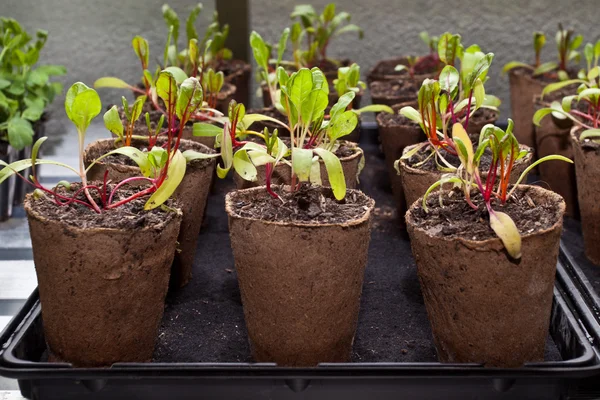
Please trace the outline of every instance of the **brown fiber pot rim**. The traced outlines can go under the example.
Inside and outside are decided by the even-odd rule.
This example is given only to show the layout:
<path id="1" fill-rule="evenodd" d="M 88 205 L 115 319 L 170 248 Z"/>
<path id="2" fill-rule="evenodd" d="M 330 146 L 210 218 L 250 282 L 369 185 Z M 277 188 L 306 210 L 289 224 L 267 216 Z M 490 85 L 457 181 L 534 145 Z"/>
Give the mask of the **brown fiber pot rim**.
<path id="1" fill-rule="evenodd" d="M 220 100 L 224 100 L 232 96 L 236 93 L 237 89 L 237 87 L 231 83 L 226 81 L 224 83 L 222 88 L 217 95 L 217 99 Z"/>
<path id="2" fill-rule="evenodd" d="M 447 242 L 460 242 L 470 247 L 503 248 L 504 246 L 500 238 L 492 238 L 484 240 L 475 240 L 459 237 L 448 238 L 443 236 L 432 236 L 425 230 L 415 225 L 412 216 L 413 211 L 421 206 L 423 200 L 423 196 L 410 206 L 406 214 L 406 222 L 412 229 L 436 240 L 441 240 Z M 558 208 L 557 213 L 559 217 L 551 227 L 526 234 L 520 236 L 522 240 L 532 237 L 538 236 L 558 229 L 563 225 L 563 217 L 566 207 L 564 200 L 561 196 L 554 192 L 537 186 L 519 184 L 517 190 L 535 191 L 540 196 L 544 196 L 555 202 Z M 439 191 L 430 192 L 430 196 L 434 195 L 438 195 Z"/>
<path id="3" fill-rule="evenodd" d="M 100 139 L 90 143 L 86 148 L 84 152 L 84 161 L 90 164 L 95 160 L 89 159 L 87 155 L 89 149 L 96 147 L 100 145 L 110 144 L 114 144 L 114 139 Z M 204 154 L 216 154 L 215 150 L 201 143 L 187 139 L 180 139 L 180 148 L 182 143 L 186 143 L 192 147 L 201 147 Z M 120 168 L 124 171 L 129 171 L 134 172 L 139 171 L 139 167 L 125 164 L 118 164 Z M 107 163 L 103 160 L 102 160 L 95 163 L 94 165 L 104 166 L 112 163 Z M 192 165 L 195 163 L 199 163 L 207 159 L 198 159 L 187 163 L 188 165 Z M 147 138 L 143 138 L 138 139 L 134 139 L 143 142 L 148 142 Z M 210 163 L 208 163 L 204 168 L 210 166 Z"/>
<path id="4" fill-rule="evenodd" d="M 240 189 L 227 193 L 225 200 L 225 208 L 228 215 L 231 218 L 262 223 L 266 225 L 271 225 L 285 227 L 296 227 L 304 229 L 319 229 L 333 227 L 341 227 L 343 228 L 359 226 L 369 222 L 373 210 L 375 205 L 375 201 L 360 190 L 356 189 L 347 189 L 346 195 L 355 192 L 365 197 L 369 200 L 368 207 L 360 218 L 340 223 L 304 223 L 292 222 L 270 221 L 263 220 L 259 218 L 253 218 L 241 216 L 235 212 L 231 204 L 235 201 L 237 196 L 241 196 L 252 197 L 254 193 L 262 193 L 266 191 L 266 185 L 245 189 Z M 322 189 L 331 190 L 330 188 L 322 187 Z"/>
<path id="5" fill-rule="evenodd" d="M 339 157 L 340 162 L 344 163 L 347 162 L 353 161 L 355 159 L 364 155 L 364 152 L 358 143 L 353 142 L 349 141 L 340 140 L 340 144 L 345 144 L 355 152 L 351 155 L 342 157 Z M 323 164 L 323 160 L 319 159 L 320 163 Z"/>
<path id="6" fill-rule="evenodd" d="M 436 172 L 423 170 L 409 166 L 405 159 L 400 158 L 400 163 L 401 167 L 407 172 L 411 174 L 418 175 L 428 175 L 430 174 L 439 175 L 443 172 Z M 518 159 L 519 163 L 514 165 L 521 164 L 526 161 L 531 162 L 533 156 L 532 149 L 528 146 L 519 143 L 519 147 L 523 150 L 528 150 L 528 155 L 525 157 L 519 160 Z M 403 151 L 403 155 L 408 152 L 415 147 L 421 145 L 426 142 L 422 142 L 414 145 L 407 146 Z M 483 177 L 487 176 L 487 172 L 484 172 L 480 175 Z"/>
<path id="7" fill-rule="evenodd" d="M 167 219 L 163 219 L 161 224 L 157 226 L 149 226 L 132 229 L 97 227 L 82 228 L 71 225 L 61 220 L 57 220 L 48 218 L 34 209 L 31 204 L 32 195 L 30 192 L 27 196 L 23 204 L 28 217 L 28 218 L 32 218 L 44 224 L 50 223 L 54 223 L 62 225 L 64 230 L 65 229 L 72 233 L 89 235 L 91 232 L 108 234 L 118 232 L 125 232 L 129 231 L 134 232 L 143 232 L 161 230 L 166 226 L 173 222 L 172 219 L 180 217 L 183 215 L 182 211 L 178 208 L 170 208 L 175 211 L 176 214 Z"/>

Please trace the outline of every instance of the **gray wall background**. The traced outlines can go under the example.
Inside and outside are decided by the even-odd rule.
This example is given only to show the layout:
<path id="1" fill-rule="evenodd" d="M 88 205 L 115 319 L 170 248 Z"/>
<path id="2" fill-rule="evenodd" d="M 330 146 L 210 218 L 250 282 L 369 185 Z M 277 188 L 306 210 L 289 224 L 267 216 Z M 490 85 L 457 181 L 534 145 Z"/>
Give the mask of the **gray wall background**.
<path id="1" fill-rule="evenodd" d="M 542 57 L 547 61 L 557 56 L 553 37 L 559 21 L 583 34 L 586 42 L 597 40 L 600 35 L 598 0 L 580 0 L 573 5 L 557 0 L 486 0 L 469 2 L 458 0 L 338 0 L 338 10 L 350 11 L 354 22 L 365 29 L 365 40 L 359 41 L 354 34 L 343 35 L 330 45 L 330 56 L 348 57 L 359 63 L 364 74 L 380 59 L 397 55 L 420 54 L 427 50 L 417 35 L 424 29 L 435 35 L 448 31 L 460 33 L 466 45 L 477 43 L 487 52 L 496 54 L 486 91 L 497 95 L 502 99 L 501 118 L 508 118 L 509 109 L 508 78 L 500 75 L 501 67 L 510 60 L 533 61 L 531 39 L 533 30 L 545 31 L 549 37 Z M 0 0 L 0 14 L 16 18 L 29 29 L 43 28 L 49 31 L 50 35 L 41 62 L 67 65 L 68 74 L 63 80 L 66 87 L 77 80 L 90 85 L 99 77 L 113 75 L 131 82 L 139 81 L 140 69 L 130 43 L 134 35 L 139 34 L 147 38 L 151 45 L 151 57 L 161 57 L 166 31 L 160 9 L 165 0 Z M 286 0 L 250 0 L 250 27 L 260 33 L 266 40 L 276 41 L 284 27 L 289 25 L 289 14 L 296 3 L 311 3 L 319 10 L 330 1 L 322 0 L 298 1 Z M 59 134 L 69 130 L 62 104 L 63 99 L 59 97 L 52 107 L 54 120 L 49 127 L 49 133 Z M 214 1 L 205 1 L 197 26 L 200 32 L 208 25 L 215 7 Z M 170 0 L 169 3 L 183 19 L 197 1 L 185 0 Z M 118 101 L 125 91 L 102 89 L 99 93 L 105 105 Z M 228 1 L 234 8 L 236 1 Z M 261 100 L 254 100 L 254 105 L 258 105 Z"/>

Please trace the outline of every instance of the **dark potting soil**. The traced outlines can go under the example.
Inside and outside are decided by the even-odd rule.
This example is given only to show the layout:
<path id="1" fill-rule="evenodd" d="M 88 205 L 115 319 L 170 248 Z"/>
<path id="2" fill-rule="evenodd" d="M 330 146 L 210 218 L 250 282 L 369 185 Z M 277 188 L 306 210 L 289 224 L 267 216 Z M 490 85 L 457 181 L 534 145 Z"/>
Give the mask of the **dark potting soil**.
<path id="1" fill-rule="evenodd" d="M 416 83 L 411 80 L 404 79 L 402 80 L 376 81 L 371 83 L 370 88 L 373 97 L 401 98 L 406 99 L 411 99 L 416 98 L 419 88 Z"/>
<path id="2" fill-rule="evenodd" d="M 150 211 L 145 211 L 144 206 L 150 195 L 148 195 L 127 203 L 114 209 L 104 210 L 99 214 L 83 204 L 72 203 L 66 206 L 57 205 L 52 198 L 48 197 L 32 201 L 33 209 L 50 220 L 61 221 L 78 228 L 102 228 L 125 229 L 140 229 L 152 227 L 160 231 L 166 222 L 171 220 L 175 214 L 171 211 L 164 210 L 160 207 Z M 141 190 L 123 188 L 119 188 L 113 198 L 113 204 L 137 193 Z M 73 183 L 69 192 L 64 187 L 60 187 L 57 191 L 60 195 L 71 198 L 82 185 Z M 100 196 L 96 190 L 90 190 L 90 194 L 97 204 L 102 207 Z M 75 199 L 88 202 L 83 191 Z M 103 189 L 103 184 L 99 182 L 89 182 Z M 109 194 L 114 186 L 109 184 L 106 189 Z"/>
<path id="3" fill-rule="evenodd" d="M 99 162 L 106 164 L 117 164 L 137 167 L 137 164 L 129 157 L 119 154 L 113 154 L 104 158 Z M 208 153 L 207 148 L 198 143 L 187 140 L 185 141 L 181 140 L 179 147 L 179 151 L 192 150 L 202 153 Z M 88 154 L 91 159 L 96 159 L 114 149 L 114 147 L 108 148 L 93 147 L 88 149 Z M 149 143 L 134 139 L 132 142 L 132 146 L 137 148 L 142 151 L 148 151 L 148 144 Z M 207 166 L 213 161 L 210 159 L 197 159 L 190 162 L 199 165 Z M 159 146 L 166 142 L 162 138 L 157 141 L 157 146 Z M 209 149 L 211 153 L 215 152 L 211 149 Z"/>
<path id="4" fill-rule="evenodd" d="M 481 123 L 485 121 L 491 121 L 497 119 L 498 115 L 499 114 L 495 111 L 487 108 L 480 108 L 475 111 L 475 112 L 470 118 L 470 123 Z"/>
<path id="5" fill-rule="evenodd" d="M 420 170 L 427 171 L 438 172 L 439 170 L 434 157 L 429 157 L 431 153 L 431 144 L 421 149 L 407 160 L 409 166 Z M 491 166 L 492 158 L 492 154 L 490 149 L 486 149 L 480 160 L 479 169 L 483 172 L 487 172 Z M 450 153 L 443 149 L 440 149 L 439 152 L 449 164 L 455 167 L 459 167 L 461 163 L 459 157 Z M 426 161 L 424 163 L 419 165 L 422 161 Z M 440 160 L 440 165 L 445 165 L 441 162 Z"/>
<path id="6" fill-rule="evenodd" d="M 226 77 L 238 72 L 244 69 L 247 65 L 244 61 L 240 60 L 231 59 L 229 60 L 221 60 L 216 67 L 214 71 L 219 71 L 223 72 Z"/>
<path id="7" fill-rule="evenodd" d="M 294 222 L 307 224 L 326 223 L 343 223 L 357 220 L 364 216 L 370 205 L 370 199 L 359 191 L 353 191 L 348 193 L 345 199 L 341 201 L 336 200 L 330 190 L 323 191 L 321 188 L 303 184 L 298 191 L 291 193 L 283 187 L 277 186 L 273 187 L 275 193 L 279 195 L 280 199 L 274 198 L 265 191 L 249 199 L 240 198 L 233 203 L 233 212 L 242 217 L 278 222 Z"/>
<path id="8" fill-rule="evenodd" d="M 373 217 L 368 263 L 366 268 L 358 323 L 351 360 L 357 362 L 437 362 L 436 352 L 407 235 L 398 225 L 395 204 L 386 167 L 373 135 L 361 135 L 361 146 L 365 152 L 366 166 L 361 176 L 360 189 L 376 201 Z M 214 192 L 210 195 L 199 239 L 192 280 L 186 287 L 169 294 L 154 356 L 155 362 L 252 362 L 240 295 L 229 238 L 227 217 L 224 210 L 224 195 L 235 187 L 232 179 L 215 181 Z M 545 359 L 549 361 L 562 359 L 555 345 L 549 336 L 546 347 Z"/>
<path id="9" fill-rule="evenodd" d="M 564 221 L 562 237 L 562 242 L 573 257 L 576 263 L 586 276 L 596 294 L 600 295 L 600 266 L 598 266 L 589 261 L 585 255 L 583 238 L 582 234 L 580 221 L 566 217 Z"/>
<path id="10" fill-rule="evenodd" d="M 385 127 L 399 127 L 415 126 L 419 125 L 413 121 L 398 113 L 381 113 L 378 117 L 378 121 Z"/>
<path id="11" fill-rule="evenodd" d="M 395 70 L 396 65 L 389 63 L 382 63 L 372 72 L 378 75 L 398 76 L 402 76 L 403 78 L 408 77 L 409 73 L 408 69 L 404 69 L 400 71 Z M 417 59 L 423 60 L 415 66 L 413 74 L 417 75 L 434 74 L 438 69 L 439 66 L 431 63 L 427 58 L 429 56 L 422 56 Z"/>
<path id="12" fill-rule="evenodd" d="M 417 226 L 428 231 L 432 236 L 448 238 L 458 237 L 473 240 L 485 240 L 498 237 L 489 225 L 489 215 L 482 197 L 479 192 L 471 197 L 473 203 L 478 206 L 477 210 L 470 207 L 466 201 L 462 192 L 454 189 L 451 196 L 444 194 L 442 198 L 443 206 L 441 208 L 439 195 L 432 195 L 428 197 L 427 204 L 429 212 L 425 212 L 422 208 L 416 209 L 413 215 Z M 556 205 L 545 202 L 536 204 L 527 193 L 527 190 L 518 190 L 503 204 L 496 200 L 492 200 L 492 207 L 495 211 L 507 213 L 513 220 L 522 235 L 534 233 L 552 227 L 559 218 L 558 211 Z"/>
<path id="13" fill-rule="evenodd" d="M 281 113 L 273 107 L 266 107 L 268 108 L 252 109 L 246 110 L 246 114 L 259 114 L 274 118 L 288 125 L 288 120 L 286 116 Z M 269 121 L 259 121 L 264 124 L 269 123 L 274 126 L 278 126 L 274 123 Z"/>

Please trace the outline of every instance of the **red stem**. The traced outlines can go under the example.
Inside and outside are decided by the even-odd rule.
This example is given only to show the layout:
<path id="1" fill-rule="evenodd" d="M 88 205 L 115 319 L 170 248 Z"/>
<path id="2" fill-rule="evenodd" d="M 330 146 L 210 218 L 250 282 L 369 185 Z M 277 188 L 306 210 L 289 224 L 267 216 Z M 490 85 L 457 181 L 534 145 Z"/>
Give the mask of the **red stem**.
<path id="1" fill-rule="evenodd" d="M 467 130 L 469 119 L 469 118 L 471 112 L 471 108 L 473 93 L 473 89 L 471 89 L 469 94 L 469 98 L 467 108 L 467 112 L 465 121 L 464 126 L 465 130 Z"/>

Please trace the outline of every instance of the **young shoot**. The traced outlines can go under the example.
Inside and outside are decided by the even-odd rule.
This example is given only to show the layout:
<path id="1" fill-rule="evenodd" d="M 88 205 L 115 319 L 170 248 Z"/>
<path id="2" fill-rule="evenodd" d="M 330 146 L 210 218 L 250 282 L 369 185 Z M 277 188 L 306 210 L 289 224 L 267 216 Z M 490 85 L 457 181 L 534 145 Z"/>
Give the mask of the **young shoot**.
<path id="1" fill-rule="evenodd" d="M 287 45 L 288 38 L 290 34 L 289 28 L 285 28 L 280 37 L 277 48 L 277 57 L 273 63 L 270 59 L 271 53 L 271 48 L 255 30 L 250 34 L 250 45 L 252 49 L 254 58 L 258 67 L 257 75 L 260 81 L 266 83 L 272 104 L 281 110 L 281 107 L 277 107 L 279 103 L 280 93 L 278 88 L 279 80 L 275 71 L 288 75 L 283 68 L 279 68 Z"/>
<path id="2" fill-rule="evenodd" d="M 452 137 L 461 165 L 453 174 L 444 175 L 442 179 L 431 186 L 424 195 L 422 207 L 428 213 L 427 198 L 431 192 L 445 183 L 453 183 L 461 188 L 466 202 L 474 209 L 480 208 L 474 202 L 472 194 L 474 190 L 480 193 L 490 218 L 490 227 L 502 241 L 506 250 L 512 258 L 517 259 L 521 258 L 521 236 L 514 222 L 509 215 L 493 208 L 499 205 L 504 205 L 529 172 L 540 163 L 550 160 L 572 161 L 565 157 L 557 155 L 546 156 L 531 164 L 521 175 L 509 192 L 509 185 L 510 177 L 516 162 L 528 154 L 527 150 L 521 150 L 513 132 L 513 121 L 509 118 L 506 132 L 491 124 L 484 126 L 479 137 L 479 141 L 476 151 L 463 125 L 455 122 L 452 127 Z M 486 149 L 491 150 L 492 160 L 484 181 L 480 172 L 480 161 Z M 440 191 L 440 205 L 443 205 L 443 192 Z"/>
<path id="3" fill-rule="evenodd" d="M 533 37 L 533 45 L 535 57 L 533 65 L 517 61 L 513 61 L 506 64 L 503 69 L 503 74 L 515 68 L 525 68 L 532 71 L 533 76 L 538 76 L 550 73 L 556 71 L 557 77 L 561 80 L 569 80 L 568 67 L 569 62 L 579 63 L 581 55 L 578 50 L 584 40 L 582 35 L 575 35 L 573 29 L 565 30 L 560 22 L 555 38 L 557 49 L 557 61 L 553 61 L 541 63 L 541 52 L 546 43 L 546 37 L 544 33 L 540 32 L 534 32 Z"/>
<path id="4" fill-rule="evenodd" d="M 419 35 L 420 39 L 427 45 L 429 52 L 427 55 L 416 57 L 412 56 L 408 58 L 408 65 L 400 64 L 395 67 L 395 71 L 400 71 L 407 70 L 411 78 L 414 78 L 415 74 L 419 73 L 432 71 L 439 72 L 444 65 L 441 61 L 439 54 L 440 42 L 440 37 L 434 36 L 430 36 L 428 32 L 422 31 Z M 457 50 L 456 42 L 460 43 L 460 36 L 446 33 L 441 37 L 445 42 L 445 46 L 453 48 Z M 450 56 L 453 61 L 456 55 L 454 57 Z M 446 54 L 445 49 L 442 53 Z"/>
<path id="5" fill-rule="evenodd" d="M 294 60 L 297 69 L 304 67 L 310 68 L 315 66 L 324 68 L 326 60 L 335 64 L 339 63 L 327 57 L 327 50 L 332 39 L 342 34 L 350 32 L 357 32 L 360 40 L 364 35 L 363 30 L 355 24 L 350 24 L 351 18 L 350 14 L 343 11 L 336 14 L 336 6 L 334 2 L 326 5 L 322 13 L 318 15 L 312 5 L 297 5 L 291 15 L 291 20 L 299 20 L 293 24 L 291 30 L 291 38 Z M 303 43 L 307 44 L 303 48 Z"/>

